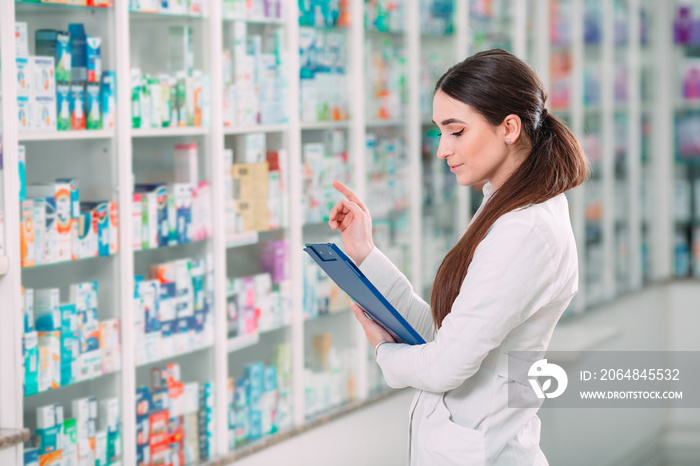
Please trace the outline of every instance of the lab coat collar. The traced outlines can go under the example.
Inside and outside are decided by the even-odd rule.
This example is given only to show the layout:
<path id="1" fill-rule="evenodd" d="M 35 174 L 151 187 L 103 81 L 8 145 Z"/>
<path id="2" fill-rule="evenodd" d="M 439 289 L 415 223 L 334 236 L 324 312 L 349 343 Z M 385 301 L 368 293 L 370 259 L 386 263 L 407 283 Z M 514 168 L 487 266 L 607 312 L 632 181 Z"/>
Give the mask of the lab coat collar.
<path id="1" fill-rule="evenodd" d="M 495 188 L 493 186 L 490 182 L 486 182 L 482 190 L 485 199 L 487 199 L 495 192 Z"/>

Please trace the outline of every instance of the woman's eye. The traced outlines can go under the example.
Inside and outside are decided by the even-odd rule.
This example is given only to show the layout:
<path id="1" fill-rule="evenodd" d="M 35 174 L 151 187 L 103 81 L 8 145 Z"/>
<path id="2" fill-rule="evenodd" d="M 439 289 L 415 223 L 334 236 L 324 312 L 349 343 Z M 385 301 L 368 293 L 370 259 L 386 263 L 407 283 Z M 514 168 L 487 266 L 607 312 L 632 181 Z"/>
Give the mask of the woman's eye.
<path id="1" fill-rule="evenodd" d="M 463 129 L 457 132 L 454 132 L 450 134 L 454 136 L 458 136 L 461 135 L 464 131 L 464 127 Z"/>

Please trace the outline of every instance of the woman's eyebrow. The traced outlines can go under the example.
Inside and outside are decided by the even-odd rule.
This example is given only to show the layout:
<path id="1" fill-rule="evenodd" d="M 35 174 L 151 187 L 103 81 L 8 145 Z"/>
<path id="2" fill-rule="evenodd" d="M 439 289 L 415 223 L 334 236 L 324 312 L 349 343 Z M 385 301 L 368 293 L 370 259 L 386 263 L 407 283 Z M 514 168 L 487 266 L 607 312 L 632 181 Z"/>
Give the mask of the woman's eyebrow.
<path id="1" fill-rule="evenodd" d="M 465 122 L 455 118 L 449 118 L 449 119 L 442 121 L 442 125 L 444 126 L 455 123 L 461 124 L 465 124 Z M 432 119 L 432 123 L 437 125 L 437 123 L 433 120 Z"/>

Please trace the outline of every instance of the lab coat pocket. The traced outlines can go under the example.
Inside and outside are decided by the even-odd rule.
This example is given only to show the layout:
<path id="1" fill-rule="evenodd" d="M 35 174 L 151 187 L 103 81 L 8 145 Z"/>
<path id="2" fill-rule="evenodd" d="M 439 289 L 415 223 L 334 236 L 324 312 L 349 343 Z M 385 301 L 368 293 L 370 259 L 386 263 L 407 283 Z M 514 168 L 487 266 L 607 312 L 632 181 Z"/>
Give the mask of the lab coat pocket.
<path id="1" fill-rule="evenodd" d="M 460 425 L 453 421 L 450 413 L 445 403 L 443 394 L 435 409 L 424 421 L 426 425 L 422 431 L 426 434 L 420 449 L 420 465 L 447 465 L 460 466 L 485 465 L 485 438 L 483 432 Z"/>

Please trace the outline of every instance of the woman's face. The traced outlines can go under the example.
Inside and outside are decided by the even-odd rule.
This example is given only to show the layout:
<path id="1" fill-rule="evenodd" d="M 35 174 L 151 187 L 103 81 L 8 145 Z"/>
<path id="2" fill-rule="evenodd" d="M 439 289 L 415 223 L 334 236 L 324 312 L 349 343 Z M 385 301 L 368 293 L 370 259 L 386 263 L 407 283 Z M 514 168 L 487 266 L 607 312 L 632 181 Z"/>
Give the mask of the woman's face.
<path id="1" fill-rule="evenodd" d="M 445 159 L 451 170 L 456 175 L 458 184 L 465 186 L 488 180 L 497 190 L 510 174 L 511 167 L 508 146 L 505 141 L 506 129 L 505 125 L 493 126 L 486 121 L 483 116 L 467 105 L 450 97 L 442 91 L 437 91 L 433 101 L 433 121 L 439 128 L 441 133 L 437 156 L 441 159 Z"/>

